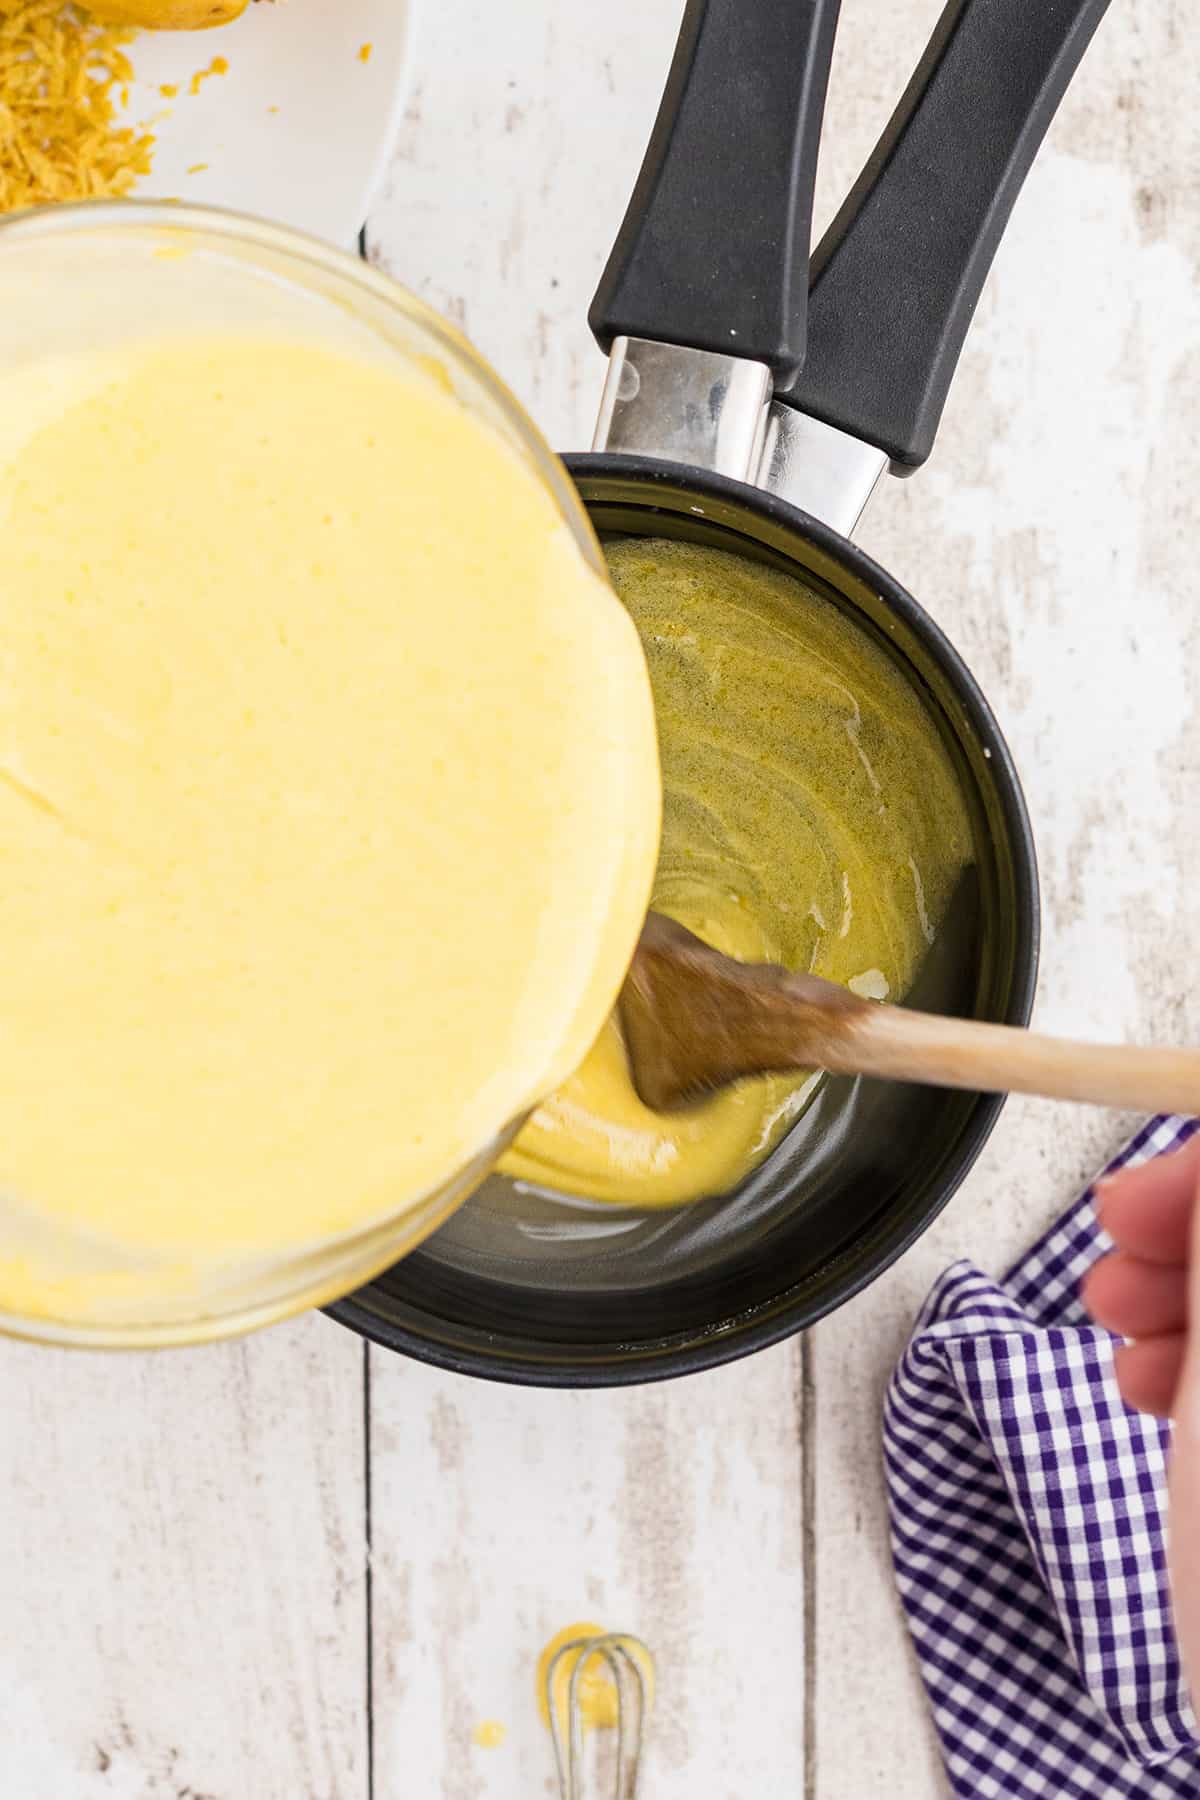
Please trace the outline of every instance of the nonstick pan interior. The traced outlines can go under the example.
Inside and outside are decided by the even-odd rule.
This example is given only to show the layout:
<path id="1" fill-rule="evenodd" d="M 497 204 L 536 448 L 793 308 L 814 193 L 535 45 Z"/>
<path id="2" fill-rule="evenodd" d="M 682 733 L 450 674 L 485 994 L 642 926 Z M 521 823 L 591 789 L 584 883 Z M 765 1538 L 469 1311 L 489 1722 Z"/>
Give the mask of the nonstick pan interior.
<path id="1" fill-rule="evenodd" d="M 552 1199 L 494 1176 L 439 1233 L 382 1278 L 332 1309 L 333 1315 L 377 1342 L 441 1366 L 491 1378 L 546 1385 L 616 1385 L 687 1373 L 745 1354 L 806 1326 L 868 1284 L 928 1226 L 970 1168 L 998 1115 L 999 1099 L 857 1080 L 831 1079 L 771 1157 L 734 1194 L 675 1211 L 651 1213 Z M 976 854 L 910 1004 L 1011 1023 L 1028 1022 L 1039 948 L 1037 878 L 1028 818 L 1006 746 L 979 690 L 951 646 L 903 589 L 861 552 L 785 503 L 715 475 L 677 474 L 650 460 L 586 455 L 567 460 L 599 533 L 670 536 L 729 549 L 791 570 L 847 611 L 891 653 L 933 717 L 955 760 L 973 819 Z"/>

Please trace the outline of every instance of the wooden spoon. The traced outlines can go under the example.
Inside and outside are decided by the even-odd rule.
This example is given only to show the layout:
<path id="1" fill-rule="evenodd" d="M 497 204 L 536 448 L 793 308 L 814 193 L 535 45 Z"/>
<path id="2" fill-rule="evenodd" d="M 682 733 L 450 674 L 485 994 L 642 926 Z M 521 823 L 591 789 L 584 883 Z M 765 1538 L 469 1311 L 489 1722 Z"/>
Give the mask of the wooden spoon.
<path id="1" fill-rule="evenodd" d="M 645 1104 L 658 1111 L 674 1111 L 746 1076 L 813 1068 L 983 1092 L 1017 1092 L 1147 1112 L 1200 1113 L 1200 1050 L 1100 1046 L 1051 1038 L 1018 1028 L 927 1014 L 865 1000 L 837 984 L 766 964 L 743 964 L 713 949 L 678 924 L 651 912 L 622 991 L 620 1013 L 635 1088 Z"/>

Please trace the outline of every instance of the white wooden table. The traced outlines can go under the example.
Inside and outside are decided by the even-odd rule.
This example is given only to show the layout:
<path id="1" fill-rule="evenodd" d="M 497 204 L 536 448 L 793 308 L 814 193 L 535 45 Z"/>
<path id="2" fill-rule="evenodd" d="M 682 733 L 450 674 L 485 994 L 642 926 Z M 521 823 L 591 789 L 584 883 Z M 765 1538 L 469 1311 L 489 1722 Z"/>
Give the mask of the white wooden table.
<path id="1" fill-rule="evenodd" d="M 552 1630 L 584 1614 L 640 1632 L 658 1653 L 661 1701 L 653 1726 L 649 1800 L 922 1798 L 945 1791 L 889 1574 L 878 1438 L 880 1393 L 918 1304 L 939 1269 L 963 1253 L 997 1270 L 1058 1210 L 1131 1122 L 1013 1103 L 960 1197 L 900 1267 L 807 1339 L 691 1382 L 629 1393 L 556 1395 L 474 1386 L 373 1352 L 317 1316 L 228 1348 L 148 1357 L 85 1357 L 0 1347 L 0 1792 L 9 1800 L 526 1800 L 552 1791 L 548 1748 L 532 1710 L 533 1656 Z M 878 497 L 861 536 L 945 624 L 995 701 L 1025 774 L 1046 884 L 1041 1023 L 1079 1033 L 1200 1038 L 1195 972 L 1200 965 L 1200 301 L 1200 119 L 1193 101 L 1200 65 L 1186 0 L 1117 1 L 1031 179 L 987 290 L 931 467 Z M 413 100 L 389 189 L 369 227 L 373 258 L 460 320 L 563 447 L 586 446 L 602 372 L 583 314 L 641 154 L 680 11 L 680 0 L 424 0 Z M 847 0 L 822 173 L 822 221 L 872 142 L 941 0 Z M 486 1717 L 509 1727 L 501 1749 L 475 1748 L 471 1728 Z"/>

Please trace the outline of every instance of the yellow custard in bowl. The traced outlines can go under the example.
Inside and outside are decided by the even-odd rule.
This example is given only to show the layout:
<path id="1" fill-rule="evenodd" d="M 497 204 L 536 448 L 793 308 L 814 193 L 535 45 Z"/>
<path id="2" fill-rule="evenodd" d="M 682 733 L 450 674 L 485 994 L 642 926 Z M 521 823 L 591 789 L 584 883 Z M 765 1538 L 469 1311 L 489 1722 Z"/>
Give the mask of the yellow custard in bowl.
<path id="1" fill-rule="evenodd" d="M 659 836 L 660 789 L 651 694 L 635 627 L 607 585 L 583 515 L 530 426 L 465 349 L 418 307 L 352 264 L 266 230 L 129 207 L 19 222 L 0 233 L 0 934 L 0 1317 L 15 1329 L 117 1342 L 207 1334 L 328 1296 L 403 1253 L 485 1167 L 508 1129 L 576 1068 L 611 1008 L 646 906 Z"/>

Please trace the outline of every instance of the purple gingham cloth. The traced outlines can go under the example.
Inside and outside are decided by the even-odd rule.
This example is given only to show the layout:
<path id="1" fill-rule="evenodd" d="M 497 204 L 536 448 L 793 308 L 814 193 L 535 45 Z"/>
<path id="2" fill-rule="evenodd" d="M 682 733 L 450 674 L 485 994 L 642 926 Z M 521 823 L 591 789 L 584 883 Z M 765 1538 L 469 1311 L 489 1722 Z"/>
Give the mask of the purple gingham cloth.
<path id="1" fill-rule="evenodd" d="M 1112 1377 L 1113 1339 L 1087 1321 L 1078 1299 L 1080 1280 L 1107 1245 L 1097 1226 L 1092 1188 L 998 1285 L 966 1261 L 951 1267 L 934 1288 L 889 1388 L 885 1410 L 885 1458 L 896 1575 L 954 1794 L 980 1800 L 1200 1800 L 1200 1727 L 1188 1703 L 1170 1618 L 1165 1563 L 1165 1426 L 1124 1408 Z M 1136 1136 L 1105 1173 L 1182 1146 L 1200 1122 L 1157 1118 Z"/>

